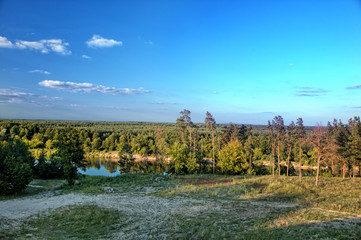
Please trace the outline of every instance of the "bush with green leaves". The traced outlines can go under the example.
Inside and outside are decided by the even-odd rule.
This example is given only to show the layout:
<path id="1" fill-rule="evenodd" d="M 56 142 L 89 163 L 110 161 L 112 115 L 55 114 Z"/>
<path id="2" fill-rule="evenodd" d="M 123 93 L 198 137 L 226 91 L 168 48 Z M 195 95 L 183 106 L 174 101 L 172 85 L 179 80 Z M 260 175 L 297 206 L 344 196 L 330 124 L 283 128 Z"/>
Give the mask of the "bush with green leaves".
<path id="1" fill-rule="evenodd" d="M 34 164 L 34 159 L 32 158 L 27 146 L 24 142 L 19 139 L 14 140 L 10 139 L 6 142 L 0 143 L 0 194 L 9 194 L 18 193 L 25 189 L 27 185 L 31 182 L 33 175 L 32 168 Z"/>
<path id="2" fill-rule="evenodd" d="M 222 172 L 226 174 L 246 174 L 248 169 L 249 169 L 249 164 L 247 160 L 247 157 L 243 150 L 242 145 L 238 140 L 232 140 L 220 151 L 219 156 L 219 160 L 217 164 L 217 166 L 221 168 Z"/>

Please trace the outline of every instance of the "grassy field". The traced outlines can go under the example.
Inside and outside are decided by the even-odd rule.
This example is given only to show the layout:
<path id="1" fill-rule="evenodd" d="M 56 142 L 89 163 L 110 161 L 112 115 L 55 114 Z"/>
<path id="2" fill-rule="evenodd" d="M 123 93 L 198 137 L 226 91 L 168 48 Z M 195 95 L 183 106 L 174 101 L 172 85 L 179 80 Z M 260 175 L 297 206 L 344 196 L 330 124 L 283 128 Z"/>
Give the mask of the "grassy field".
<path id="1" fill-rule="evenodd" d="M 122 239 L 361 239 L 361 179 L 321 178 L 319 187 L 314 186 L 314 177 L 305 177 L 300 184 L 297 177 L 282 177 L 260 176 L 248 177 L 238 176 L 206 175 L 172 176 L 129 174 L 111 178 L 103 177 L 87 177 L 81 180 L 72 188 L 64 186 L 61 181 L 35 181 L 31 187 L 38 190 L 9 199 L 1 199 L 0 203 L 6 201 L 40 201 L 43 193 L 49 193 L 53 202 L 58 197 L 80 198 L 82 201 L 43 211 L 26 218 L 18 219 L 13 230 L 0 229 L 0 237 L 12 239 Z M 1 218 L 2 223 L 7 219 Z"/>

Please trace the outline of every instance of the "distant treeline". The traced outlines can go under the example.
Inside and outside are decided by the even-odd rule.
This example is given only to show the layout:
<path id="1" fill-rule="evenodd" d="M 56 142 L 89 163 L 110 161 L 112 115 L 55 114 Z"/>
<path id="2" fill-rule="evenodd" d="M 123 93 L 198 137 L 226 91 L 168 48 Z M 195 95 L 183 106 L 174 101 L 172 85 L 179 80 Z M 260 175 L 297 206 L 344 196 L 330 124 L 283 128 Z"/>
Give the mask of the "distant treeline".
<path id="1" fill-rule="evenodd" d="M 191 120 L 191 111 L 184 109 L 175 123 L 121 122 L 60 121 L 0 120 L 0 140 L 5 141 L 16 138 L 20 139 L 32 149 L 43 149 L 50 152 L 55 149 L 59 132 L 67 128 L 76 129 L 80 141 L 85 152 L 105 152 L 116 151 L 123 155 L 139 154 L 145 156 L 155 156 L 159 161 L 171 156 L 173 170 L 178 173 L 188 173 L 213 172 L 229 174 L 249 174 L 298 175 L 302 176 L 301 166 L 315 166 L 319 175 L 351 177 L 360 176 L 361 150 L 361 125 L 359 117 L 355 117 L 346 124 L 336 120 L 330 122 L 325 126 L 305 127 L 301 118 L 285 127 L 282 116 L 276 116 L 264 126 L 256 126 L 233 124 L 217 124 L 212 115 L 207 112 L 204 124 L 194 124 Z M 212 167 L 206 169 L 205 165 Z"/>

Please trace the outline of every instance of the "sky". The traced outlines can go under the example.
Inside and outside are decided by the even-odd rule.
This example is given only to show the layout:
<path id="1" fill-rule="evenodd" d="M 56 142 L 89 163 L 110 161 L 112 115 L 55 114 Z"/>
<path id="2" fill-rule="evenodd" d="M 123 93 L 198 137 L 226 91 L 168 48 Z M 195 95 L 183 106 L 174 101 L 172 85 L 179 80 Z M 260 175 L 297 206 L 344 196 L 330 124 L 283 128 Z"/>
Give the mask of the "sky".
<path id="1" fill-rule="evenodd" d="M 301 116 L 306 125 L 325 124 L 335 118 L 346 122 L 351 118 L 361 114 L 361 1 L 355 0 L 233 0 L 218 1 L 206 0 L 123 1 L 17 0 L 0 0 L 0 119 L 30 119 L 175 122 L 184 108 L 190 110 L 193 122 L 204 122 L 206 110 L 210 112 L 218 123 L 264 124 L 281 114 L 287 124 Z"/>

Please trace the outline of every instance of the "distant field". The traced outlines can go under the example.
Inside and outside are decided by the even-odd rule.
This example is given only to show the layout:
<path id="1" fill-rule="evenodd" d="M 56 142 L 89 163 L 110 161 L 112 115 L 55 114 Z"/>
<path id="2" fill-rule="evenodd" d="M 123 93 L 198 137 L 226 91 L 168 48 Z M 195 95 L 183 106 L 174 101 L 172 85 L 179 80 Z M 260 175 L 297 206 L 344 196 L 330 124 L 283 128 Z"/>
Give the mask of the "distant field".
<path id="1" fill-rule="evenodd" d="M 72 188 L 63 185 L 61 180 L 38 180 L 32 183 L 24 194 L 15 198 L 3 198 L 0 202 L 0 219 L 1 225 L 0 236 L 5 238 L 60 239 L 106 238 L 125 239 L 360 239 L 361 233 L 361 179 L 320 178 L 320 186 L 314 186 L 314 177 L 305 177 L 300 184 L 297 177 L 282 177 L 260 176 L 249 177 L 239 176 L 203 175 L 173 176 L 127 174 L 112 178 L 100 177 L 87 177 Z"/>

